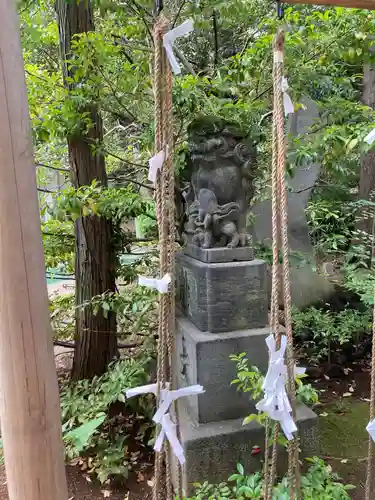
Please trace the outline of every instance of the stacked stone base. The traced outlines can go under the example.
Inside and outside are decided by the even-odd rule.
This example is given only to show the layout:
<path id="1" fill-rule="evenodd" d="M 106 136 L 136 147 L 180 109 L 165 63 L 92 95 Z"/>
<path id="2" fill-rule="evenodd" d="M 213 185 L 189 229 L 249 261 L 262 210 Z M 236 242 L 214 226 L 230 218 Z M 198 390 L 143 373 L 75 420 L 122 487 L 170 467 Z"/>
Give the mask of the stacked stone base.
<path id="1" fill-rule="evenodd" d="M 202 483 L 206 481 L 215 484 L 226 481 L 236 470 L 237 464 L 242 464 L 247 474 L 261 470 L 264 458 L 264 427 L 255 422 L 243 426 L 243 418 L 200 424 L 195 423 L 188 414 L 186 410 L 182 409 L 181 414 L 181 424 L 182 444 L 185 452 L 186 462 L 183 468 L 183 486 L 185 493 L 189 496 L 194 493 L 194 483 Z M 305 406 L 299 406 L 297 410 L 297 424 L 299 428 L 299 432 L 301 451 L 301 458 L 319 455 L 319 450 L 317 416 L 312 410 Z M 280 446 L 278 456 L 278 474 L 285 474 L 287 467 L 287 457 L 285 448 Z M 261 451 L 254 454 L 254 446 L 259 446 Z"/>
<path id="2" fill-rule="evenodd" d="M 176 382 L 178 387 L 200 384 L 206 389 L 204 394 L 183 399 L 180 403 L 182 444 L 185 453 L 186 463 L 183 468 L 183 484 L 186 495 L 192 494 L 193 484 L 207 481 L 214 483 L 225 482 L 241 462 L 247 474 L 261 469 L 264 456 L 264 428 L 255 422 L 242 426 L 244 417 L 257 412 L 249 394 L 240 391 L 231 383 L 237 376 L 236 362 L 230 360 L 230 355 L 246 354 L 250 368 L 255 365 L 263 374 L 268 370 L 268 353 L 265 340 L 270 333 L 268 326 L 268 297 L 266 267 L 264 261 L 252 260 L 250 249 L 216 249 L 206 250 L 187 248 L 188 255 L 178 255 L 178 298 L 182 312 L 176 324 L 175 363 Z M 304 405 L 298 409 L 297 422 L 300 430 L 301 446 L 304 457 L 318 454 L 317 416 Z M 285 471 L 287 462 L 284 449 L 281 448 L 278 461 L 280 474 Z M 261 453 L 253 454 L 253 446 L 260 447 Z"/>

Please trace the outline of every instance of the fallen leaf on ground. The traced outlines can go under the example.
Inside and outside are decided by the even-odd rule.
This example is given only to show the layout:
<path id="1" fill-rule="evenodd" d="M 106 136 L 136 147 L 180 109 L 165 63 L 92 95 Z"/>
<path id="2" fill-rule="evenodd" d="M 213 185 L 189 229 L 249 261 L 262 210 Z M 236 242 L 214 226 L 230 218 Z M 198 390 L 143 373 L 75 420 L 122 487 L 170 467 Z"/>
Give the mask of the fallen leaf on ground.
<path id="1" fill-rule="evenodd" d="M 352 395 L 352 393 L 351 392 L 347 392 L 343 394 L 343 397 L 351 397 Z"/>
<path id="2" fill-rule="evenodd" d="M 330 380 L 330 377 L 328 375 L 324 374 L 324 378 L 327 380 Z"/>
<path id="3" fill-rule="evenodd" d="M 144 480 L 144 476 L 139 470 L 137 473 L 137 482 L 143 482 Z"/>
<path id="4" fill-rule="evenodd" d="M 326 412 L 322 412 L 324 413 L 320 413 L 319 416 L 324 417 L 328 416 L 328 413 Z"/>
<path id="5" fill-rule="evenodd" d="M 258 446 L 253 446 L 251 453 L 252 456 L 253 454 L 253 456 L 260 453 L 261 452 L 261 448 Z"/>
<path id="6" fill-rule="evenodd" d="M 101 494 L 102 493 L 104 498 L 109 498 L 111 496 L 112 492 L 109 490 L 101 490 Z"/>

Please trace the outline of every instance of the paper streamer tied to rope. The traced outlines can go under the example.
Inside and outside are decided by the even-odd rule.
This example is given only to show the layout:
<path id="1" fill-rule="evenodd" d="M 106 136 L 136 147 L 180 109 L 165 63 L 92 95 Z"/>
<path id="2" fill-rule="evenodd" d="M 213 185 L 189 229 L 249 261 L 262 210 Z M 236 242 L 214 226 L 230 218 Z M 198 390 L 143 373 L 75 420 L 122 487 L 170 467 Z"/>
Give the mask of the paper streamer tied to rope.
<path id="1" fill-rule="evenodd" d="M 164 163 L 167 158 L 168 154 L 168 145 L 164 151 L 164 149 L 159 152 L 155 155 L 149 160 L 149 165 L 148 180 L 154 184 L 155 185 L 157 178 L 157 177 L 159 170 L 161 170 Z"/>
<path id="2" fill-rule="evenodd" d="M 147 277 L 139 275 L 138 278 L 138 283 L 139 285 L 149 287 L 147 288 L 152 288 L 156 290 L 160 293 L 168 293 L 169 289 L 169 286 L 171 282 L 171 276 L 168 272 L 164 277 L 160 279 Z"/>
<path id="3" fill-rule="evenodd" d="M 370 145 L 375 141 L 375 129 L 373 129 L 364 139 L 364 141 Z"/>
<path id="4" fill-rule="evenodd" d="M 169 389 L 169 384 L 166 384 L 166 387 L 160 391 L 160 402 L 157 411 L 153 417 L 154 422 L 161 425 L 161 429 L 156 439 L 154 447 L 155 451 L 161 451 L 164 440 L 167 439 L 171 446 L 173 452 L 182 466 L 185 462 L 185 458 L 183 449 L 176 432 L 176 426 L 171 417 L 169 411 L 172 402 L 182 397 L 201 394 L 205 392 L 203 387 L 199 385 L 195 385 L 171 391 Z M 126 397 L 129 398 L 139 395 L 148 393 L 152 393 L 157 396 L 158 384 L 151 384 L 130 389 L 126 393 Z"/>
<path id="5" fill-rule="evenodd" d="M 193 20 L 189 19 L 182 24 L 166 33 L 163 38 L 163 44 L 166 51 L 167 56 L 174 74 L 181 74 L 181 68 L 179 64 L 173 51 L 173 45 L 177 38 L 184 37 L 188 35 L 193 31 L 194 27 Z"/>
<path id="6" fill-rule="evenodd" d="M 288 78 L 282 77 L 281 85 L 281 89 L 283 94 L 283 98 L 284 112 L 286 117 L 290 114 L 294 113 L 294 106 L 292 101 L 287 91 L 289 87 L 287 79 Z"/>
<path id="7" fill-rule="evenodd" d="M 293 434 L 297 429 L 296 425 L 291 415 L 292 410 L 286 390 L 287 374 L 287 369 L 284 358 L 287 345 L 287 340 L 285 335 L 281 336 L 280 350 L 276 350 L 276 340 L 272 334 L 266 340 L 270 358 L 268 370 L 263 383 L 263 388 L 265 395 L 263 399 L 256 405 L 257 410 L 267 413 L 270 418 L 279 422 L 286 437 L 289 440 L 293 439 Z M 305 368 L 295 368 L 295 375 L 299 375 L 305 373 Z"/>
<path id="8" fill-rule="evenodd" d="M 373 441 L 375 441 L 375 419 L 371 421 L 370 421 L 366 428 L 367 432 L 369 433 Z"/>

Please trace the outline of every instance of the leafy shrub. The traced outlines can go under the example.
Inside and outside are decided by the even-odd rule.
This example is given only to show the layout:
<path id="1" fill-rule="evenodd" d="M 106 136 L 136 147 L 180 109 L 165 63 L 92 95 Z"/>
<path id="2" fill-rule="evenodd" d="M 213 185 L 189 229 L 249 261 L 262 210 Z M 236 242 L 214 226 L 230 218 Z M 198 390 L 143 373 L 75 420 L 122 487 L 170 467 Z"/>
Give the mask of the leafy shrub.
<path id="1" fill-rule="evenodd" d="M 50 317 L 53 334 L 55 340 L 71 339 L 74 338 L 75 328 L 75 298 L 74 293 L 58 295 L 50 299 Z"/>
<path id="2" fill-rule="evenodd" d="M 262 499 L 263 481 L 262 474 L 258 472 L 249 476 L 245 475 L 243 466 L 238 464 L 237 473 L 232 475 L 227 482 L 217 485 L 213 485 L 206 483 L 197 486 L 194 496 L 185 500 L 244 500 L 248 498 L 257 499 Z M 306 475 L 302 476 L 301 486 L 302 488 L 302 499 L 307 500 L 350 500 L 348 492 L 355 486 L 342 484 L 337 474 L 333 473 L 331 467 L 322 460 L 316 457 L 309 459 L 311 465 Z M 290 496 L 287 477 L 274 487 L 272 496 L 273 500 L 289 500 Z"/>
<path id="3" fill-rule="evenodd" d="M 371 313 L 368 311 L 360 311 L 348 309 L 335 313 L 313 307 L 311 307 L 303 311 L 301 311 L 296 308 L 293 309 L 293 325 L 294 333 L 302 348 L 311 362 L 320 362 L 326 358 L 330 363 L 332 351 L 349 344 L 353 345 L 357 343 L 362 339 L 363 335 L 369 332 L 371 327 Z"/>
<path id="4" fill-rule="evenodd" d="M 110 365 L 108 372 L 91 380 L 82 380 L 64 385 L 61 394 L 61 406 L 66 458 L 70 460 L 79 458 L 86 460 L 90 472 L 97 476 L 102 483 L 111 477 L 118 476 L 126 478 L 133 465 L 137 460 L 140 450 L 144 448 L 151 437 L 152 429 L 151 419 L 154 408 L 152 400 L 147 396 L 126 401 L 124 394 L 127 389 L 147 383 L 149 378 L 148 373 L 150 360 L 148 356 L 143 355 L 139 359 L 135 358 L 121 360 Z M 139 450 L 131 453 L 128 448 L 130 437 L 138 442 Z"/>
<path id="5" fill-rule="evenodd" d="M 370 268 L 360 267 L 356 265 L 348 265 L 344 267 L 345 283 L 345 287 L 349 290 L 357 294 L 365 306 L 373 306 L 374 302 L 375 275 L 374 268 Z"/>
<path id="6" fill-rule="evenodd" d="M 346 250 L 353 237 L 354 223 L 354 208 L 349 204 L 338 204 L 337 201 L 330 199 L 322 199 L 320 198 L 309 203 L 306 209 L 310 231 L 310 236 L 315 247 L 323 253 L 335 253 Z"/>

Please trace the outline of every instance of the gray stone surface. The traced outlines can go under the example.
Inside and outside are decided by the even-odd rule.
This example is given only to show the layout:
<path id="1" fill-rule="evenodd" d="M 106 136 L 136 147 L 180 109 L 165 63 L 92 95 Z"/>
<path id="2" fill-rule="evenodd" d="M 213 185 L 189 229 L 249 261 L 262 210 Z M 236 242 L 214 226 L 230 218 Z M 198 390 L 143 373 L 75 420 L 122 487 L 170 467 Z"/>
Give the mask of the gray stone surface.
<path id="1" fill-rule="evenodd" d="M 186 462 L 183 468 L 183 486 L 186 493 L 191 496 L 193 489 L 193 483 L 208 481 L 212 483 L 218 483 L 226 480 L 236 469 L 238 462 L 243 465 L 247 474 L 261 469 L 264 455 L 264 428 L 255 422 L 242 426 L 242 419 L 229 420 L 200 425 L 195 424 L 189 417 L 181 405 L 181 423 L 182 444 L 185 452 Z M 319 454 L 318 431 L 318 423 L 316 414 L 306 406 L 297 408 L 297 423 L 300 432 L 302 457 L 311 457 Z M 286 451 L 281 447 L 278 456 L 278 470 L 280 474 L 285 473 L 287 465 Z M 251 455 L 252 449 L 255 445 L 261 447 L 261 454 Z"/>
<path id="2" fill-rule="evenodd" d="M 288 195 L 288 224 L 289 244 L 292 255 L 291 259 L 294 264 L 291 269 L 291 284 L 292 300 L 295 305 L 302 307 L 315 302 L 328 296 L 334 288 L 327 278 L 314 271 L 315 263 L 314 250 L 310 240 L 305 211 L 313 187 L 318 178 L 320 170 L 320 163 L 306 163 L 296 169 L 292 178 L 288 182 L 292 190 Z M 272 215 L 270 192 L 268 199 L 254 206 L 253 211 L 255 216 L 254 231 L 254 239 L 262 242 L 268 245 L 272 245 L 272 229 L 271 225 Z M 290 118 L 289 129 L 291 135 L 302 135 L 309 132 L 310 128 L 320 119 L 316 103 L 310 99 L 304 97 L 301 102 L 306 106 L 305 110 L 301 109 Z M 293 257 L 293 253 L 303 254 L 311 263 L 300 266 L 296 265 L 298 261 Z"/>
<path id="3" fill-rule="evenodd" d="M 263 327 L 268 323 L 268 307 L 267 276 L 265 263 L 259 260 L 225 263 L 204 263 L 180 253 L 177 257 L 177 297 L 183 312 L 199 330 L 214 333 Z"/>
<path id="4" fill-rule="evenodd" d="M 250 366 L 256 365 L 261 371 L 266 372 L 268 364 L 268 354 L 265 343 L 265 339 L 270 333 L 268 328 L 255 329 L 216 334 L 201 332 L 189 321 L 180 316 L 177 320 L 176 350 L 175 361 L 177 365 L 175 371 L 178 387 L 201 384 L 206 392 L 201 396 L 194 396 L 188 399 L 188 408 L 190 416 L 197 422 L 204 423 L 248 416 L 250 411 L 255 411 L 254 405 L 249 400 L 249 396 L 242 392 L 238 392 L 236 386 L 230 384 L 236 377 L 236 363 L 230 360 L 230 355 L 246 352 Z"/>
<path id="5" fill-rule="evenodd" d="M 245 247 L 230 248 L 224 247 L 220 247 L 216 248 L 206 249 L 193 245 L 187 245 L 184 251 L 185 254 L 200 261 L 210 263 L 219 263 L 241 261 L 249 261 L 253 260 L 253 250 L 251 246 Z"/>

